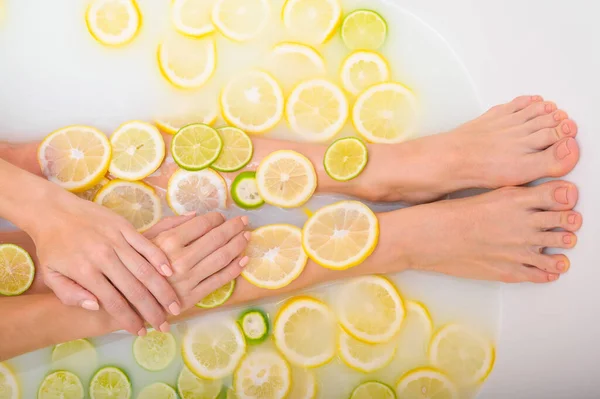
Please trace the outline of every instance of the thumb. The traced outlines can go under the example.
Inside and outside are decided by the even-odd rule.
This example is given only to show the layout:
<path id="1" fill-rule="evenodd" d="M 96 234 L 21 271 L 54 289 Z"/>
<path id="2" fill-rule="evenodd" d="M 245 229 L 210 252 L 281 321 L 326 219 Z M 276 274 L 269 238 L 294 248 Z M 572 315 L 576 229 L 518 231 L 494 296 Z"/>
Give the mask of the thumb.
<path id="1" fill-rule="evenodd" d="M 64 305 L 71 306 L 79 306 L 88 310 L 99 310 L 99 304 L 97 298 L 91 293 L 69 278 L 55 271 L 49 271 L 44 275 L 44 280 L 46 284 L 55 294 Z"/>

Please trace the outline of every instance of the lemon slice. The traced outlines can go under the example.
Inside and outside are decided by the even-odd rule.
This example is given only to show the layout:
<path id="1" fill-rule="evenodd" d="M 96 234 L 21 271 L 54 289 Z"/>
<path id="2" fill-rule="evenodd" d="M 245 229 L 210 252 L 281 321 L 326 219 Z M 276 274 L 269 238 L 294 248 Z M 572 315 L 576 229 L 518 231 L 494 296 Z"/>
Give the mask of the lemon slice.
<path id="1" fill-rule="evenodd" d="M 162 213 L 162 207 L 160 199 L 153 188 L 142 182 L 130 182 L 116 179 L 111 181 L 100 190 L 94 199 L 94 202 L 103 206 L 122 216 L 130 222 L 138 231 L 143 232 L 151 227 L 160 220 Z"/>
<path id="2" fill-rule="evenodd" d="M 179 375 L 177 382 L 178 391 L 181 399 L 216 399 L 219 395 L 223 384 L 220 379 L 210 380 L 200 378 L 193 374 L 188 368 L 184 366 Z"/>
<path id="3" fill-rule="evenodd" d="M 0 295 L 10 296 L 14 296 L 22 294 L 30 288 L 33 282 L 35 274 L 35 267 L 32 259 L 28 252 L 19 246 L 12 244 L 0 244 Z"/>
<path id="4" fill-rule="evenodd" d="M 235 76 L 223 89 L 220 97 L 221 109 L 223 116 L 228 123 L 237 127 L 248 133 L 263 133 L 275 126 L 282 118 L 284 107 L 284 99 L 282 91 L 277 81 L 266 72 L 258 71 L 251 71 Z"/>
<path id="5" fill-rule="evenodd" d="M 317 392 L 317 384 L 315 375 L 312 370 L 298 367 L 292 367 L 292 383 L 289 395 L 288 394 L 287 399 L 315 399 Z"/>
<path id="6" fill-rule="evenodd" d="M 130 399 L 132 394 L 132 388 L 131 383 L 127 375 L 121 369 L 114 367 L 104 367 L 97 371 L 90 383 L 89 391 L 90 399 L 104 399 L 108 398 L 115 399 Z"/>
<path id="7" fill-rule="evenodd" d="M 110 143 L 106 136 L 98 130 L 91 127 L 77 125 L 63 128 L 48 135 L 41 143 L 38 150 L 38 159 L 43 174 L 51 181 L 70 191 L 77 192 L 83 192 L 99 183 L 107 173 L 111 157 L 111 148 Z"/>
<path id="8" fill-rule="evenodd" d="M 106 178 L 103 178 L 100 182 L 91 188 L 85 191 L 79 193 L 75 193 L 78 197 L 88 201 L 93 201 L 93 200 L 100 189 L 110 182 L 110 180 Z"/>
<path id="9" fill-rule="evenodd" d="M 248 171 L 238 174 L 231 185 L 231 196 L 235 203 L 240 207 L 244 209 L 255 209 L 264 205 L 264 201 L 260 196 L 256 181 L 256 173 L 251 171 Z"/>
<path id="10" fill-rule="evenodd" d="M 192 124 L 201 123 L 206 125 L 210 125 L 214 124 L 218 117 L 218 107 L 208 101 L 202 101 L 199 107 L 189 108 L 172 115 L 159 117 L 155 121 L 156 125 L 163 131 L 170 134 L 176 134 L 182 127 Z"/>
<path id="11" fill-rule="evenodd" d="M 198 303 L 196 305 L 197 307 L 204 308 L 208 309 L 217 307 L 225 303 L 231 296 L 235 288 L 235 280 L 231 280 L 230 282 L 224 285 L 218 289 L 214 291 L 204 298 Z"/>
<path id="12" fill-rule="evenodd" d="M 39 387 L 37 398 L 40 399 L 84 399 L 84 388 L 79 378 L 73 373 L 66 371 L 56 371 L 46 376 Z"/>
<path id="13" fill-rule="evenodd" d="M 405 301 L 406 313 L 398 339 L 398 353 L 402 358 L 404 363 L 410 362 L 416 365 L 426 363 L 428 347 L 433 333 L 433 322 L 428 310 L 423 304 L 415 301 Z"/>
<path id="14" fill-rule="evenodd" d="M 222 210 L 226 208 L 227 194 L 227 188 L 226 183 L 218 173 L 210 169 L 205 169 L 200 171 L 193 171 L 177 170 L 171 177 L 168 184 L 167 193 L 167 201 L 170 207 L 176 214 L 181 215 L 191 212 L 195 212 L 202 214 L 220 209 Z"/>
<path id="15" fill-rule="evenodd" d="M 405 310 L 403 301 L 395 286 L 386 278 L 379 276 L 365 276 L 348 281 L 341 289 L 336 302 L 336 309 L 340 324 L 344 330 L 358 340 L 369 343 L 382 343 L 391 341 L 399 332 L 405 316 Z"/>
<path id="16" fill-rule="evenodd" d="M 241 274 L 246 280 L 258 287 L 269 289 L 278 289 L 286 286 L 298 277 L 303 271 L 308 259 L 302 248 L 301 241 L 301 230 L 295 226 L 284 224 L 275 224 L 261 227 L 253 231 L 245 253 L 249 257 L 249 261 Z"/>
<path id="17" fill-rule="evenodd" d="M 124 180 L 133 181 L 140 180 L 155 172 L 161 164 L 165 156 L 165 144 L 161 134 L 155 126 L 147 123 L 137 121 L 133 121 L 121 125 L 113 134 L 110 139 L 112 150 L 112 159 L 109 168 L 109 173 L 113 176 Z"/>
<path id="18" fill-rule="evenodd" d="M 288 42 L 282 42 L 273 47 L 269 62 L 269 69 L 275 73 L 279 81 L 288 88 L 293 87 L 302 81 L 323 76 L 326 74 L 326 70 L 325 61 L 318 51 L 311 47 L 300 43 Z"/>
<path id="19" fill-rule="evenodd" d="M 495 351 L 492 343 L 486 340 L 478 334 L 461 325 L 455 324 L 450 324 L 442 328 L 433 336 L 429 348 L 429 357 L 432 364 L 452 377 L 453 380 L 465 385 L 470 385 L 482 382 L 487 378 L 493 367 L 495 359 Z"/>
<path id="20" fill-rule="evenodd" d="M 294 151 L 288 150 L 281 150 L 272 153 L 263 159 L 259 165 L 256 172 L 256 181 L 258 189 L 260 195 L 266 203 L 284 208 L 291 208 L 301 206 L 309 200 L 315 191 L 317 186 L 317 177 L 314 167 L 308 158 Z"/>
<path id="21" fill-rule="evenodd" d="M 233 377 L 233 384 L 238 397 L 241 399 L 281 399 L 286 398 L 291 386 L 291 372 L 290 367 L 283 357 L 273 350 L 265 349 L 259 349 L 250 353 L 242 360 Z"/>
<path id="22" fill-rule="evenodd" d="M 104 45 L 115 46 L 126 44 L 133 40 L 139 31 L 141 24 L 141 16 L 135 0 L 94 0 L 88 7 L 85 18 L 87 27 L 91 35 L 99 42 Z"/>
<path id="23" fill-rule="evenodd" d="M 137 397 L 137 399 L 178 399 L 177 393 L 174 388 L 164 383 L 158 382 L 144 387 Z"/>
<path id="24" fill-rule="evenodd" d="M 187 367 L 197 376 L 208 379 L 218 379 L 223 378 L 231 374 L 239 363 L 246 351 L 246 345 L 243 333 L 236 322 L 227 318 L 204 318 L 190 326 L 182 341 L 182 352 L 184 361 Z"/>
<path id="25" fill-rule="evenodd" d="M 360 372 L 369 373 L 386 367 L 394 358 L 396 351 L 396 341 L 380 344 L 372 344 L 363 342 L 356 339 L 342 330 L 340 330 L 338 342 L 338 352 L 339 356 L 344 363 L 351 368 Z"/>
<path id="26" fill-rule="evenodd" d="M 339 181 L 348 181 L 353 179 L 359 175 L 363 171 L 367 164 L 368 158 L 368 151 L 366 145 L 359 139 L 352 137 L 345 137 L 337 140 L 330 145 L 325 153 L 323 162 L 326 173 L 333 179 Z"/>
<path id="27" fill-rule="evenodd" d="M 398 83 L 382 83 L 369 88 L 358 97 L 352 111 L 352 118 L 355 128 L 367 141 L 377 143 L 395 143 L 403 141 L 410 137 L 416 131 L 417 117 L 417 103 L 413 93 L 409 89 Z"/>
<path id="28" fill-rule="evenodd" d="M 333 34 L 340 21 L 342 10 L 339 0 L 287 0 L 284 5 L 283 10 L 283 23 L 289 33 L 295 38 L 302 42 L 310 44 L 321 44 L 328 40 Z"/>
<path id="29" fill-rule="evenodd" d="M 83 366 L 90 369 L 96 366 L 97 360 L 97 355 L 95 347 L 86 339 L 77 339 L 71 341 L 59 344 L 53 348 L 51 357 L 52 359 L 52 367 L 55 369 L 77 369 L 81 376 Z"/>
<path id="30" fill-rule="evenodd" d="M 396 386 L 396 391 L 399 397 L 405 399 L 421 399 L 425 398 L 446 399 L 458 399 L 459 397 L 456 387 L 452 381 L 445 375 L 436 370 L 429 368 L 420 368 L 408 372 L 401 377 Z"/>
<path id="31" fill-rule="evenodd" d="M 175 0 L 172 5 L 171 12 L 171 20 L 177 31 L 185 35 L 196 37 L 200 37 L 215 31 L 210 18 L 211 12 L 214 2 L 213 0 Z"/>
<path id="32" fill-rule="evenodd" d="M 18 384 L 14 374 L 8 366 L 0 362 L 0 393 L 2 393 L 2 399 L 18 399 L 21 397 L 19 384 Z"/>
<path id="33" fill-rule="evenodd" d="M 171 151 L 174 161 L 182 168 L 188 170 L 195 171 L 203 169 L 212 164 L 219 156 L 223 148 L 223 141 L 217 131 L 208 125 L 200 124 L 193 124 L 184 127 L 175 135 L 171 143 Z"/>
<path id="34" fill-rule="evenodd" d="M 387 385 L 377 381 L 370 381 L 361 384 L 354 389 L 351 394 L 350 399 L 371 399 L 375 398 L 380 399 L 396 399 L 396 395 L 392 388 Z"/>
<path id="35" fill-rule="evenodd" d="M 357 95 L 368 87 L 390 80 L 390 68 L 383 56 L 377 53 L 369 51 L 357 51 L 348 56 L 343 62 L 341 72 L 341 78 L 344 89 L 351 93 Z"/>
<path id="36" fill-rule="evenodd" d="M 341 33 L 344 44 L 351 50 L 361 49 L 368 50 L 377 50 L 384 44 L 387 34 L 387 25 L 384 19 L 376 12 L 369 10 L 356 10 L 345 17 L 342 24 Z"/>
<path id="37" fill-rule="evenodd" d="M 217 0 L 212 10 L 212 19 L 213 23 L 224 36 L 234 41 L 243 42 L 256 38 L 264 29 L 267 25 L 270 14 L 270 5 L 268 0 Z"/>
<path id="38" fill-rule="evenodd" d="M 211 167 L 220 172 L 234 172 L 241 169 L 249 163 L 253 155 L 253 144 L 249 137 L 240 129 L 233 127 L 224 127 L 217 130 L 223 141 L 223 149 L 216 161 L 214 161 Z"/>
<path id="39" fill-rule="evenodd" d="M 335 354 L 336 346 L 336 333 L 335 316 L 328 306 L 316 299 L 309 297 L 295 297 L 286 302 L 279 311 L 275 319 L 273 332 L 276 346 L 290 362 L 298 366 L 311 368 L 320 366 L 330 361 Z"/>
<path id="40" fill-rule="evenodd" d="M 318 264 L 329 269 L 342 270 L 355 266 L 363 262 L 376 248 L 379 235 L 379 224 L 376 216 L 369 207 L 358 201 L 342 201 L 322 208 L 313 214 L 305 224 L 303 230 L 303 246 L 308 256 Z"/>
<path id="41" fill-rule="evenodd" d="M 144 336 L 137 336 L 133 344 L 133 350 L 134 358 L 138 364 L 143 368 L 150 371 L 159 371 L 167 368 L 174 359 L 176 354 L 176 341 L 172 334 L 153 330 Z"/>
<path id="42" fill-rule="evenodd" d="M 161 72 L 166 79 L 172 84 L 177 87 L 185 89 L 198 88 L 203 86 L 212 76 L 216 68 L 217 59 L 215 41 L 211 38 L 205 38 L 197 39 L 179 35 L 171 37 L 160 44 L 158 48 L 158 61 Z"/>

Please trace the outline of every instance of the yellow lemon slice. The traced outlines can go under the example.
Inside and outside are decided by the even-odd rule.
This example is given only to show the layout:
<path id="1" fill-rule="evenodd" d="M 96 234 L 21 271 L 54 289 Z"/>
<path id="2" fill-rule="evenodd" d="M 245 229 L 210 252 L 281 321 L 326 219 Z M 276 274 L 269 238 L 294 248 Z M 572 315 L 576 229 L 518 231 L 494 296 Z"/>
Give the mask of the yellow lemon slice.
<path id="1" fill-rule="evenodd" d="M 409 89 L 398 83 L 382 83 L 370 87 L 359 95 L 352 110 L 352 120 L 356 129 L 367 141 L 375 143 L 395 143 L 403 141 L 410 137 L 416 131 L 418 106 L 414 95 Z"/>
<path id="2" fill-rule="evenodd" d="M 311 368 L 320 366 L 330 361 L 335 354 L 336 346 L 336 333 L 335 316 L 328 306 L 316 299 L 309 297 L 295 297 L 286 302 L 279 311 L 275 319 L 273 333 L 276 346 L 290 362 L 298 366 Z"/>
<path id="3" fill-rule="evenodd" d="M 29 253 L 19 246 L 12 244 L 0 244 L 0 295 L 13 296 L 19 295 L 28 290 L 33 282 L 35 274 L 35 267 L 32 259 Z"/>
<path id="4" fill-rule="evenodd" d="M 281 399 L 286 398 L 291 386 L 291 372 L 290 367 L 282 356 L 273 350 L 265 349 L 259 349 L 250 353 L 242 360 L 233 377 L 233 384 L 237 396 L 241 399 Z"/>
<path id="5" fill-rule="evenodd" d="M 37 398 L 40 399 L 84 399 L 84 388 L 79 378 L 73 373 L 66 371 L 56 371 L 46 376 L 39 388 Z"/>
<path id="6" fill-rule="evenodd" d="M 196 375 L 200 377 L 213 380 L 223 378 L 231 374 L 236 368 L 246 351 L 246 345 L 243 333 L 235 321 L 227 318 L 217 318 L 205 317 L 189 327 L 187 332 L 182 341 L 182 351 L 184 362 L 189 369 Z"/>
<path id="7" fill-rule="evenodd" d="M 215 399 L 218 397 L 223 385 L 221 379 L 211 380 L 203 379 L 193 374 L 188 368 L 184 366 L 179 375 L 177 382 L 177 388 L 181 399 Z"/>
<path id="8" fill-rule="evenodd" d="M 70 191 L 77 192 L 83 192 L 99 183 L 107 173 L 111 157 L 111 148 L 110 143 L 106 136 L 98 130 L 91 127 L 78 125 L 63 128 L 48 135 L 41 143 L 38 150 L 38 159 L 43 174 L 51 181 Z"/>
<path id="9" fill-rule="evenodd" d="M 210 169 L 206 169 L 199 171 L 193 171 L 177 170 L 171 177 L 168 184 L 167 193 L 167 201 L 170 207 L 176 214 L 181 215 L 191 212 L 195 212 L 202 214 L 218 210 L 224 210 L 227 205 L 227 187 L 226 183 L 218 173 Z"/>
<path id="10" fill-rule="evenodd" d="M 298 367 L 292 367 L 292 383 L 290 391 L 286 399 L 315 399 L 317 392 L 317 384 L 315 374 L 312 370 Z"/>
<path id="11" fill-rule="evenodd" d="M 161 134 L 155 126 L 144 122 L 134 121 L 121 125 L 113 134 L 110 139 L 112 150 L 112 159 L 109 168 L 109 173 L 113 176 L 124 180 L 133 181 L 140 180 L 155 172 L 160 166 L 165 156 L 165 144 Z"/>
<path id="12" fill-rule="evenodd" d="M 405 399 L 421 399 L 425 398 L 446 399 L 458 399 L 459 397 L 457 389 L 453 382 L 445 375 L 436 370 L 429 368 L 420 368 L 408 372 L 400 378 L 396 385 L 396 391 L 399 397 Z"/>
<path id="13" fill-rule="evenodd" d="M 287 120 L 293 131 L 310 141 L 320 142 L 329 140 L 339 133 L 348 119 L 349 109 L 348 102 L 342 90 L 334 84 L 324 79 L 313 79 L 301 83 L 293 89 L 287 101 L 285 110 Z"/>
<path id="14" fill-rule="evenodd" d="M 264 71 L 250 71 L 234 77 L 222 90 L 220 98 L 222 115 L 228 123 L 237 127 L 248 133 L 263 133 L 275 126 L 282 118 L 284 107 L 284 99 L 282 91 L 276 80 Z"/>
<path id="15" fill-rule="evenodd" d="M 366 145 L 359 139 L 352 137 L 346 137 L 337 140 L 329 146 L 325 153 L 323 163 L 326 173 L 333 179 L 339 181 L 348 181 L 360 175 L 366 166 L 368 161 L 368 150 Z"/>
<path id="16" fill-rule="evenodd" d="M 214 161 L 211 167 L 221 172 L 234 172 L 241 169 L 249 163 L 253 155 L 253 144 L 250 138 L 240 129 L 232 127 L 224 127 L 217 130 L 223 141 L 223 149 L 216 161 Z"/>
<path id="17" fill-rule="evenodd" d="M 18 399 L 21 397 L 19 384 L 18 384 L 14 374 L 4 363 L 0 363 L 0 391 L 3 395 L 3 399 Z"/>
<path id="18" fill-rule="evenodd" d="M 385 368 L 393 359 L 396 352 L 396 342 L 392 341 L 380 344 L 372 344 L 363 342 L 356 339 L 344 331 L 340 329 L 338 343 L 338 353 L 343 362 L 351 368 L 361 372 L 368 373 Z"/>
<path id="19" fill-rule="evenodd" d="M 377 381 L 370 381 L 361 384 L 353 390 L 350 399 L 396 399 L 396 395 L 393 389 L 385 384 Z"/>
<path id="20" fill-rule="evenodd" d="M 270 14 L 270 7 L 269 0 L 217 0 L 212 10 L 212 19 L 213 23 L 224 36 L 234 41 L 243 42 L 256 38 L 264 29 L 267 25 Z"/>
<path id="21" fill-rule="evenodd" d="M 376 84 L 388 81 L 390 78 L 390 68 L 386 60 L 378 53 L 367 51 L 357 51 L 348 56 L 343 62 L 341 72 L 341 78 L 344 89 L 353 94 L 357 95 L 365 89 Z"/>
<path id="22" fill-rule="evenodd" d="M 323 76 L 326 74 L 326 70 L 325 61 L 318 51 L 311 47 L 300 43 L 288 42 L 282 42 L 273 47 L 269 61 L 269 69 L 277 76 L 278 80 L 288 88 L 294 87 L 302 81 Z"/>
<path id="23" fill-rule="evenodd" d="M 216 104 L 209 101 L 201 101 L 197 107 L 183 110 L 173 114 L 160 117 L 155 120 L 155 124 L 163 131 L 170 134 L 175 134 L 182 128 L 188 125 L 199 123 L 207 125 L 211 125 L 214 124 L 218 117 L 218 108 Z"/>
<path id="24" fill-rule="evenodd" d="M 79 193 L 75 193 L 78 197 L 84 199 L 84 200 L 93 201 L 93 200 L 100 189 L 106 185 L 110 180 L 106 178 L 103 178 L 99 183 L 87 190 Z"/>
<path id="25" fill-rule="evenodd" d="M 386 278 L 379 276 L 364 276 L 349 281 L 343 285 L 336 300 L 336 313 L 344 330 L 358 340 L 369 343 L 382 343 L 391 341 L 399 332 L 405 316 L 405 310 L 403 301 L 395 286 Z"/>
<path id="26" fill-rule="evenodd" d="M 344 44 L 351 50 L 359 49 L 372 50 L 377 50 L 384 44 L 387 34 L 387 25 L 384 19 L 376 12 L 369 10 L 356 10 L 345 17 L 342 24 L 341 33 Z"/>
<path id="27" fill-rule="evenodd" d="M 343 201 L 321 208 L 311 216 L 305 224 L 303 230 L 303 246 L 308 256 L 318 264 L 329 269 L 342 270 L 355 266 L 363 262 L 376 248 L 379 235 L 379 225 L 376 215 L 363 203 L 356 201 Z"/>
<path id="28" fill-rule="evenodd" d="M 101 205 L 122 216 L 130 222 L 138 231 L 143 232 L 151 227 L 160 220 L 162 213 L 162 207 L 160 199 L 153 188 L 142 182 L 130 182 L 116 179 L 111 181 L 99 191 L 94 199 L 94 202 Z"/>
<path id="29" fill-rule="evenodd" d="M 194 37 L 201 37 L 214 31 L 214 27 L 211 21 L 211 11 L 215 0 L 176 0 L 172 3 L 171 12 L 171 19 L 176 30 L 182 34 Z"/>
<path id="30" fill-rule="evenodd" d="M 429 359 L 434 366 L 445 372 L 456 381 L 466 385 L 471 385 L 483 382 L 489 375 L 493 367 L 495 359 L 495 352 L 493 344 L 476 333 L 461 325 L 455 324 L 450 324 L 442 328 L 433 336 L 429 348 Z"/>
<path id="31" fill-rule="evenodd" d="M 296 39 L 304 43 L 313 44 L 319 44 L 323 43 L 329 39 L 340 22 L 342 10 L 339 0 L 287 0 L 284 5 L 282 16 L 284 25 L 289 33 Z"/>
<path id="32" fill-rule="evenodd" d="M 177 87 L 185 89 L 198 88 L 203 86 L 212 76 L 216 68 L 217 59 L 215 41 L 211 38 L 203 38 L 199 39 L 178 35 L 173 35 L 158 46 L 158 61 L 161 72 L 166 79 L 172 84 Z"/>
<path id="33" fill-rule="evenodd" d="M 126 44 L 133 40 L 139 31 L 141 24 L 141 16 L 135 0 L 93 0 L 87 10 L 85 18 L 87 27 L 91 35 L 99 42 L 104 45 L 115 46 Z"/>
<path id="34" fill-rule="evenodd" d="M 402 358 L 404 363 L 419 364 L 426 364 L 428 347 L 433 333 L 433 322 L 428 310 L 422 303 L 414 301 L 405 301 L 406 313 L 398 339 L 398 345 L 397 349 L 399 354 Z"/>
<path id="35" fill-rule="evenodd" d="M 309 159 L 298 153 L 290 150 L 281 150 L 272 153 L 264 159 L 259 165 L 256 172 L 256 181 L 258 190 L 260 195 L 266 203 L 284 208 L 291 208 L 301 206 L 309 200 L 315 191 L 317 186 L 317 177 L 314 167 Z"/>

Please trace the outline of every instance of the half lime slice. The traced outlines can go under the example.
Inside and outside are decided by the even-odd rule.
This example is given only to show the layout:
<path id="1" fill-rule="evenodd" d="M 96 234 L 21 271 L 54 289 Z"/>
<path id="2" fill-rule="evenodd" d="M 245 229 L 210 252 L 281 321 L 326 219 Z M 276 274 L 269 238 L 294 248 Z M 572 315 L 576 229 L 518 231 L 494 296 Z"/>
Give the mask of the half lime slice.
<path id="1" fill-rule="evenodd" d="M 217 130 L 223 141 L 223 150 L 215 162 L 210 166 L 214 169 L 221 172 L 234 172 L 241 169 L 249 163 L 253 155 L 253 144 L 251 140 L 245 132 L 238 128 L 232 127 L 224 127 Z"/>
<path id="2" fill-rule="evenodd" d="M 174 161 L 183 169 L 193 171 L 201 170 L 211 165 L 219 156 L 223 148 L 223 140 L 215 129 L 205 124 L 192 124 L 184 127 L 175 134 L 171 143 L 171 151 Z"/>
<path id="3" fill-rule="evenodd" d="M 256 178 L 256 173 L 252 171 L 247 171 L 239 174 L 234 180 L 231 186 L 231 196 L 235 203 L 240 207 L 244 209 L 255 209 L 261 207 L 264 203 L 264 201 L 260 195 L 258 190 Z"/>
<path id="4" fill-rule="evenodd" d="M 208 309 L 217 307 L 225 303 L 233 293 L 235 286 L 235 280 L 233 280 L 228 283 L 213 292 L 204 298 L 198 303 L 196 305 L 197 307 L 204 308 Z"/>
<path id="5" fill-rule="evenodd" d="M 238 319 L 238 321 L 246 338 L 246 341 L 250 344 L 258 344 L 264 341 L 267 337 L 270 331 L 269 319 L 267 313 L 261 309 L 256 308 L 252 308 L 243 312 Z"/>

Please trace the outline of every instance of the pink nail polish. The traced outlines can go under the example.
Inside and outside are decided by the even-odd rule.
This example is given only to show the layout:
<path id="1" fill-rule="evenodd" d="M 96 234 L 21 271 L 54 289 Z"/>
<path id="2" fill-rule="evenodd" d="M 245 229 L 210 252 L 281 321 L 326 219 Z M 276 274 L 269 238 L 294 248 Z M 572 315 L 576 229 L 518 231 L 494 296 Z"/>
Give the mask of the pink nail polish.
<path id="1" fill-rule="evenodd" d="M 145 328 L 141 328 L 138 332 L 137 334 L 138 336 L 142 336 L 142 337 L 146 335 L 147 334 L 147 330 Z"/>
<path id="2" fill-rule="evenodd" d="M 249 219 L 247 216 L 242 216 L 241 219 L 242 223 L 246 226 L 248 225 Z"/>
<path id="3" fill-rule="evenodd" d="M 246 240 L 249 241 L 251 238 L 251 233 L 247 231 L 248 232 L 246 232 L 243 234 Z"/>
<path id="4" fill-rule="evenodd" d="M 163 274 L 167 277 L 169 277 L 173 275 L 173 271 L 165 264 L 163 264 L 160 268 Z"/>
<path id="5" fill-rule="evenodd" d="M 563 236 L 563 243 L 567 244 L 571 244 L 572 242 L 572 237 L 570 235 L 567 235 Z"/>
<path id="6" fill-rule="evenodd" d="M 181 309 L 179 305 L 175 302 L 173 302 L 168 308 L 171 313 L 172 314 L 176 316 L 180 314 L 181 313 Z"/>
<path id="7" fill-rule="evenodd" d="M 239 262 L 239 264 L 241 267 L 245 267 L 249 262 L 249 258 L 248 256 L 244 256 Z"/>
<path id="8" fill-rule="evenodd" d="M 164 322 L 159 326 L 159 330 L 164 333 L 168 332 L 170 330 L 170 326 L 168 322 Z"/>
<path id="9" fill-rule="evenodd" d="M 554 197 L 557 202 L 561 204 L 565 204 L 565 205 L 569 203 L 568 196 L 568 188 L 566 187 L 561 187 L 556 189 L 554 193 Z"/>
<path id="10" fill-rule="evenodd" d="M 85 300 L 81 303 L 81 307 L 87 310 L 95 311 L 99 310 L 99 305 L 96 301 L 90 300 Z"/>
<path id="11" fill-rule="evenodd" d="M 568 216 L 568 223 L 571 224 L 575 224 L 576 220 L 576 215 L 574 214 Z"/>

